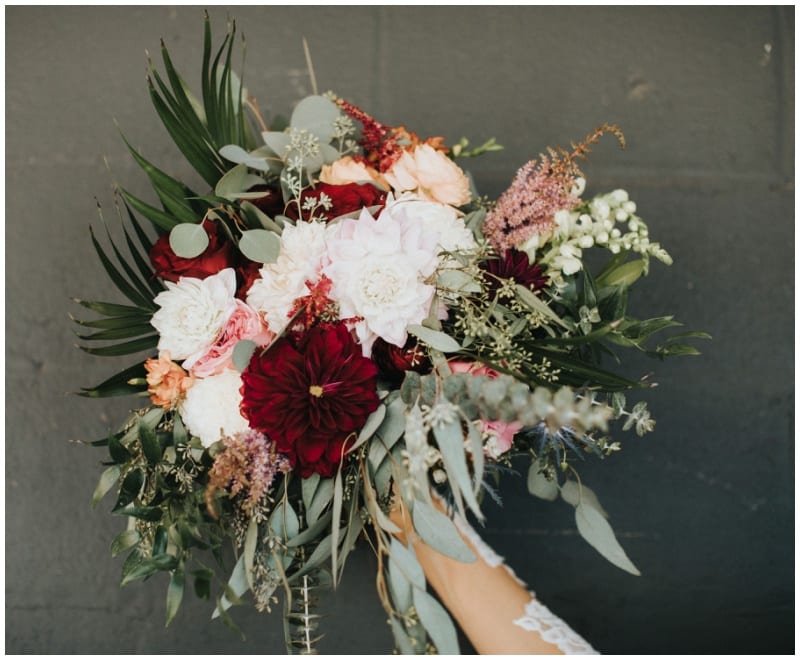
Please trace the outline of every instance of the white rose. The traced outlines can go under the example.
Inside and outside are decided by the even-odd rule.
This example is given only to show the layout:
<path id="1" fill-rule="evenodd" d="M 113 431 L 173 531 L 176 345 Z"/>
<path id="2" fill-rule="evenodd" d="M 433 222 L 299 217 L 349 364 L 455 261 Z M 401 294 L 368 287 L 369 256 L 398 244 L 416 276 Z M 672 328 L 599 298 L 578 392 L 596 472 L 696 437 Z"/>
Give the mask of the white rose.
<path id="1" fill-rule="evenodd" d="M 460 167 L 444 154 L 429 145 L 424 144 L 416 146 L 413 152 L 406 151 L 383 176 L 397 192 L 412 191 L 429 200 L 458 207 L 470 202 L 471 196 L 469 180 Z"/>
<path id="2" fill-rule="evenodd" d="M 158 351 L 169 351 L 175 360 L 184 359 L 183 367 L 189 369 L 214 343 L 235 309 L 236 276 L 234 269 L 228 268 L 204 279 L 181 277 L 177 283 L 165 282 L 166 290 L 158 294 L 153 301 L 161 308 L 152 316 L 151 323 L 160 334 Z"/>
<path id="3" fill-rule="evenodd" d="M 178 409 L 182 419 L 190 433 L 200 439 L 204 447 L 208 447 L 223 438 L 249 429 L 248 421 L 240 414 L 240 405 L 242 398 L 240 391 L 242 383 L 240 374 L 234 370 L 226 370 L 219 374 L 196 380 L 179 405 Z"/>

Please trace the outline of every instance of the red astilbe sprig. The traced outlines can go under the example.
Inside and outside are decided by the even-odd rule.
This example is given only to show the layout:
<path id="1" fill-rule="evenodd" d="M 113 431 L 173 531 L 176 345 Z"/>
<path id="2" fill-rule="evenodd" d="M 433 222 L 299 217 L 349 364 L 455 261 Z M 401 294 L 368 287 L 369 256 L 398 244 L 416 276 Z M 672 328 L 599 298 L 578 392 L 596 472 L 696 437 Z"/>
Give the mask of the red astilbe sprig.
<path id="1" fill-rule="evenodd" d="M 376 168 L 382 173 L 387 172 L 400 157 L 405 150 L 421 144 L 426 144 L 439 151 L 448 152 L 449 150 L 444 144 L 444 137 L 433 137 L 422 141 L 417 134 L 409 130 L 404 126 L 391 127 L 380 123 L 362 109 L 342 99 L 337 98 L 336 103 L 348 116 L 362 125 L 362 136 L 359 143 L 364 152 L 364 156 L 359 159 Z"/>

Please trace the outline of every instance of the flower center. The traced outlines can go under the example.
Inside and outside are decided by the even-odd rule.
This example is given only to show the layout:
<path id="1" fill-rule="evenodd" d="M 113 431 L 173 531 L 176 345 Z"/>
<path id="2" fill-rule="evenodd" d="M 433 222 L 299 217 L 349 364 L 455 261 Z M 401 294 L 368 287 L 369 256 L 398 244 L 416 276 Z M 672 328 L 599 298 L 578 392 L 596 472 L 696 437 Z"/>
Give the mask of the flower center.
<path id="1" fill-rule="evenodd" d="M 309 388 L 309 393 L 313 396 L 317 398 L 321 398 L 323 396 L 324 390 L 322 386 L 318 385 L 311 385 Z"/>

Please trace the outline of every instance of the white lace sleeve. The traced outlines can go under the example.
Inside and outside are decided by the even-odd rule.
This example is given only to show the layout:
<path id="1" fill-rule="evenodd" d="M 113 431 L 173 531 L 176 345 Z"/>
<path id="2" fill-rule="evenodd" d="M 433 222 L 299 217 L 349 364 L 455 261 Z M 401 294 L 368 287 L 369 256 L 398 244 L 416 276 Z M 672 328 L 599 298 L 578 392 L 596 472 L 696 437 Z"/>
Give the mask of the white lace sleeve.
<path id="1" fill-rule="evenodd" d="M 536 598 L 535 593 L 529 590 L 531 598 L 525 609 L 525 615 L 514 620 L 514 624 L 528 631 L 536 632 L 547 642 L 554 645 L 566 654 L 598 654 L 593 648 L 565 622 L 554 614 Z M 456 515 L 454 521 L 457 527 L 462 534 L 473 546 L 484 561 L 491 567 L 503 566 L 518 583 L 527 589 L 525 583 L 518 578 L 511 568 L 504 564 L 503 558 L 494 551 L 461 516 Z"/>

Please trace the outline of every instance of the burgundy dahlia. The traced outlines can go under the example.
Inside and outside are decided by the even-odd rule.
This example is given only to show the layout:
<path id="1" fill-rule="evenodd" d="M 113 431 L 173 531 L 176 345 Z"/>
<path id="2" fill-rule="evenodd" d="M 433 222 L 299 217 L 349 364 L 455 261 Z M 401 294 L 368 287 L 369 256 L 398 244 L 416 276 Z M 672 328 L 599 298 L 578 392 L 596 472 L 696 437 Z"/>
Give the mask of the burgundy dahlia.
<path id="1" fill-rule="evenodd" d="M 250 426 L 267 434 L 276 444 L 277 450 L 288 455 L 295 469 L 305 478 L 315 473 L 329 477 L 335 473 L 347 444 L 352 441 L 368 417 L 379 405 L 376 389 L 377 368 L 373 362 L 361 355 L 361 350 L 343 324 L 316 326 L 303 335 L 302 346 L 284 338 L 280 339 L 264 354 L 255 354 L 243 374 L 241 413 L 250 421 Z"/>
<path id="2" fill-rule="evenodd" d="M 528 256 L 525 252 L 509 249 L 504 252 L 502 256 L 485 261 L 480 265 L 486 274 L 484 278 L 490 297 L 494 297 L 501 284 L 501 280 L 513 279 L 516 283 L 535 291 L 544 288 L 547 283 L 547 279 L 542 268 L 537 264 L 531 265 Z"/>

